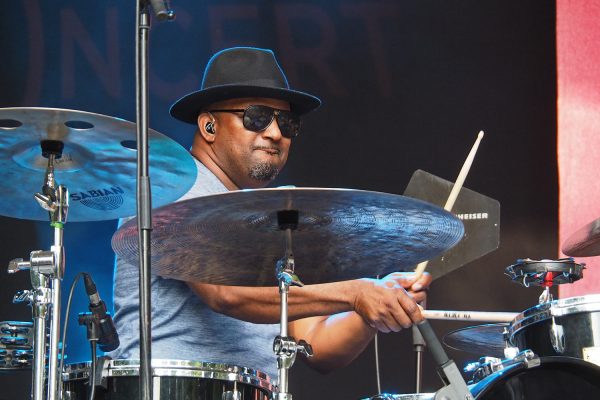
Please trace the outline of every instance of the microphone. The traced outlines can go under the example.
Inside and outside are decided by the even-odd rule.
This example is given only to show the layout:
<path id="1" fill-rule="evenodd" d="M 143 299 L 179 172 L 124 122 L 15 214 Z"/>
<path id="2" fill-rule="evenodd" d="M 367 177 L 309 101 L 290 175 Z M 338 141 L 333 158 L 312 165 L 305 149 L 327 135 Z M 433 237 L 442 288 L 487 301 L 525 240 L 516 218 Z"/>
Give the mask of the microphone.
<path id="1" fill-rule="evenodd" d="M 89 309 L 92 314 L 98 323 L 98 344 L 101 351 L 106 352 L 114 350 L 118 347 L 120 343 L 117 331 L 112 318 L 109 312 L 107 312 L 106 304 L 101 299 L 94 283 L 90 275 L 85 273 L 84 278 L 84 282 L 87 294 L 89 298 Z"/>
<path id="2" fill-rule="evenodd" d="M 173 11 L 172 11 L 170 7 L 169 0 L 149 0 L 151 7 L 153 10 L 156 17 L 161 21 L 168 20 L 170 21 L 175 19 L 175 15 Z"/>

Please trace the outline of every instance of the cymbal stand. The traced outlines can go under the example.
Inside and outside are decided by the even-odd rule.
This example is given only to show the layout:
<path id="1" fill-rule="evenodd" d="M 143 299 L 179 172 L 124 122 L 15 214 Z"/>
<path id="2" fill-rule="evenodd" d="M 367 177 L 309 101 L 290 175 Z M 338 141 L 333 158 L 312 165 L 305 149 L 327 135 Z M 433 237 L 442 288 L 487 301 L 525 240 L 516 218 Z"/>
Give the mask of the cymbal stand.
<path id="1" fill-rule="evenodd" d="M 32 378 L 32 400 L 40 400 L 44 399 L 44 384 L 46 380 L 45 370 L 46 344 L 46 324 L 51 302 L 51 290 L 49 287 L 49 281 L 47 276 L 32 269 L 30 275 L 32 286 L 32 290 L 26 290 L 18 292 L 13 299 L 13 303 L 19 303 L 28 302 L 32 308 L 34 336 L 33 341 L 33 348 L 34 352 Z M 9 266 L 8 273 L 16 272 L 14 264 L 18 262 L 22 262 L 22 259 L 12 260 Z M 32 260 L 35 255 L 32 254 Z"/>
<path id="2" fill-rule="evenodd" d="M 34 320 L 34 331 L 35 338 L 34 349 L 33 400 L 41 400 L 45 397 L 43 391 L 45 368 L 46 318 L 49 311 L 51 316 L 47 392 L 48 400 L 57 400 L 62 392 L 60 374 L 58 369 L 61 307 L 61 285 L 64 274 L 65 260 L 63 241 L 63 230 L 67 219 L 69 194 L 67 188 L 62 185 L 56 186 L 54 175 L 54 166 L 55 160 L 61 157 L 64 146 L 62 142 L 54 140 L 41 140 L 42 155 L 48 159 L 47 167 L 41 193 L 36 193 L 34 197 L 41 207 L 49 212 L 50 225 L 54 228 L 54 244 L 49 251 L 31 251 L 29 262 L 19 259 L 12 260 L 9 265 L 8 272 L 13 273 L 23 270 L 30 270 L 33 289 L 14 297 L 17 302 L 27 300 L 31 303 Z"/>
<path id="3" fill-rule="evenodd" d="M 298 352 L 302 353 L 307 357 L 311 357 L 313 354 L 311 346 L 304 340 L 297 342 L 294 337 L 288 336 L 288 295 L 290 286 L 296 286 L 300 287 L 304 286 L 294 271 L 295 264 L 292 249 L 292 230 L 296 230 L 298 223 L 298 210 L 284 210 L 278 212 L 278 224 L 280 229 L 285 231 L 285 238 L 286 248 L 284 257 L 277 262 L 276 267 L 276 276 L 279 283 L 280 303 L 280 334 L 274 339 L 273 350 L 277 356 L 278 372 L 278 391 L 274 396 L 276 400 L 292 400 L 292 395 L 288 391 L 288 371 L 294 363 Z"/>

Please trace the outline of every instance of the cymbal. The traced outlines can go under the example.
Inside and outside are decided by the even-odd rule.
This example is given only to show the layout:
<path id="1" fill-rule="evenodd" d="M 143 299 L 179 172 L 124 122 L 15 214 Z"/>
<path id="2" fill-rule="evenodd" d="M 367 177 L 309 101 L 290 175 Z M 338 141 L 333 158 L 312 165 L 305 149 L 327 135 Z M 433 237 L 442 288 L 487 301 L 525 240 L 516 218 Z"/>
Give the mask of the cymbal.
<path id="1" fill-rule="evenodd" d="M 462 351 L 481 356 L 488 356 L 504 358 L 504 348 L 506 347 L 503 333 L 506 328 L 507 330 L 510 324 L 504 323 L 498 323 L 496 324 L 486 324 L 462 328 L 448 333 L 444 336 L 443 341 L 445 345 L 452 349 Z"/>
<path id="2" fill-rule="evenodd" d="M 581 228 L 570 236 L 567 239 L 563 244 L 562 251 L 565 255 L 573 257 L 587 257 L 600 255 L 600 217 Z"/>
<path id="3" fill-rule="evenodd" d="M 41 192 L 48 160 L 41 155 L 40 141 L 45 139 L 58 140 L 64 143 L 63 156 L 55 161 L 55 179 L 57 183 L 65 185 L 70 192 L 69 221 L 92 221 L 113 219 L 134 215 L 136 211 L 136 125 L 122 119 L 81 111 L 50 108 L 1 108 L 0 113 L 0 180 L 5 186 L 0 201 L 0 214 L 21 219 L 48 220 L 48 213 L 41 208 L 34 199 L 34 193 Z M 196 166 L 190 153 L 173 140 L 153 130 L 149 130 L 149 157 L 152 197 L 154 207 L 167 204 L 181 197 L 195 182 Z"/>
<path id="4" fill-rule="evenodd" d="M 235 191 L 181 201 L 153 211 L 152 256 L 152 268 L 158 275 L 181 280 L 196 280 L 216 284 L 254 286 L 278 285 L 275 278 L 275 264 L 285 253 L 285 232 L 279 229 L 277 215 L 281 210 L 298 210 L 298 226 L 292 233 L 292 244 L 297 274 L 304 283 L 319 283 L 387 274 L 394 271 L 413 270 L 417 263 L 440 254 L 455 245 L 463 236 L 463 225 L 458 218 L 438 207 L 422 201 L 397 195 L 349 189 L 295 188 L 284 188 Z M 112 244 L 117 255 L 130 262 L 136 262 L 138 256 L 136 220 L 130 220 L 113 235 Z"/>

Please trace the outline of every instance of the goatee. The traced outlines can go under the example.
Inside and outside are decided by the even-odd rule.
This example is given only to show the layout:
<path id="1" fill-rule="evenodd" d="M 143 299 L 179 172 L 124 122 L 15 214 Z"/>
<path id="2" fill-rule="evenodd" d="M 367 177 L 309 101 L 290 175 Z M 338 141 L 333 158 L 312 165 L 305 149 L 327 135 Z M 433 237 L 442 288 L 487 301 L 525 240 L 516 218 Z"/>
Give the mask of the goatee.
<path id="1" fill-rule="evenodd" d="M 279 168 L 270 163 L 264 162 L 263 163 L 259 163 L 252 166 L 249 171 L 249 177 L 255 180 L 264 182 L 271 181 L 276 178 L 279 172 Z"/>

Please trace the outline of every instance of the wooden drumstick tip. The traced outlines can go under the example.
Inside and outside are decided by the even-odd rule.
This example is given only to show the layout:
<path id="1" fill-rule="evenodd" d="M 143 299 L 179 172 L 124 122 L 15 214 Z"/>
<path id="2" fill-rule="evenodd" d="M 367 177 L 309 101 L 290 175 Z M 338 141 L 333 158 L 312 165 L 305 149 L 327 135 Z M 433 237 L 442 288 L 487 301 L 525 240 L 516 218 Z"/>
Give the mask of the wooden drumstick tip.
<path id="1" fill-rule="evenodd" d="M 479 140 L 483 138 L 484 134 L 484 131 L 482 130 L 480 130 L 478 134 L 478 135 L 477 139 Z"/>

